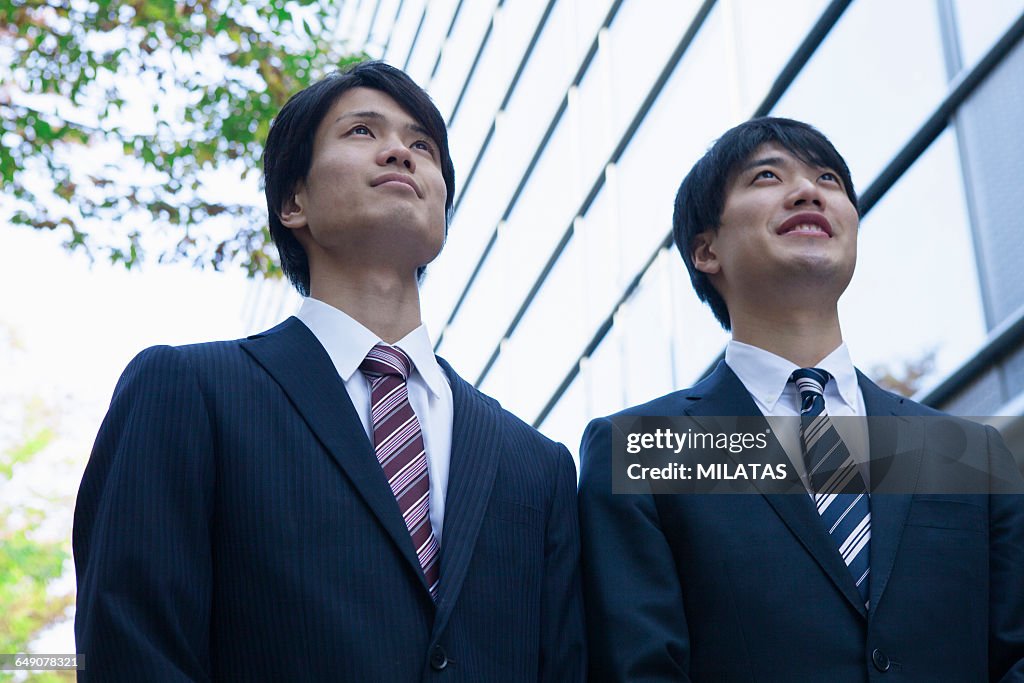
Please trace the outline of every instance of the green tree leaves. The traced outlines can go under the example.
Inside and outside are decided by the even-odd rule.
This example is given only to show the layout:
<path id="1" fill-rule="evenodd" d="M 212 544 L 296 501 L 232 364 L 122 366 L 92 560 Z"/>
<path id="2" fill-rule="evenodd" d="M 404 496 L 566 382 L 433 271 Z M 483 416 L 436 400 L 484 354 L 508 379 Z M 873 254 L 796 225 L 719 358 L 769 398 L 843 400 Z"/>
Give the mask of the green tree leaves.
<path id="1" fill-rule="evenodd" d="M 0 509 L 0 652 L 11 653 L 25 652 L 29 643 L 45 628 L 63 619 L 74 598 L 72 594 L 54 590 L 52 583 L 62 576 L 69 556 L 67 540 L 49 540 L 39 533 L 47 513 L 38 505 L 41 501 L 37 496 L 12 495 L 12 488 L 19 466 L 28 464 L 52 442 L 56 435 L 54 414 L 38 399 L 30 400 L 18 410 L 14 410 L 13 398 L 5 395 L 0 397 L 5 416 L 22 413 L 21 425 L 2 423 L 2 434 L 16 433 L 13 443 L 0 450 Z M 28 680 L 57 680 L 57 678 L 34 676 Z"/>
<path id="2" fill-rule="evenodd" d="M 264 205 L 254 189 L 269 123 L 290 95 L 327 73 L 363 57 L 343 55 L 344 43 L 336 37 L 338 5 L 330 0 L 255 0 L 245 3 L 211 0 L 0 0 L 0 201 L 9 205 L 12 223 L 65 233 L 65 246 L 132 268 L 149 252 L 160 261 L 181 260 L 218 269 L 237 264 L 251 274 L 278 275 L 276 255 L 270 246 Z"/>

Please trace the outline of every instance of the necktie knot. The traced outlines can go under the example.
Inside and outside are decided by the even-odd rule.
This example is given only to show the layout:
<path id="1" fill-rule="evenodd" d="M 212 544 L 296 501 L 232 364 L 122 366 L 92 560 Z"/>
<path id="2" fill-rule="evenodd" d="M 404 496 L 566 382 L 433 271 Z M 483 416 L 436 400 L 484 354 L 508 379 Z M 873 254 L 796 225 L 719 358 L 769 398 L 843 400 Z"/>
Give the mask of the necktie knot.
<path id="1" fill-rule="evenodd" d="M 796 384 L 801 400 L 801 414 L 806 413 L 819 397 L 824 398 L 824 387 L 832 377 L 827 371 L 817 368 L 801 368 L 792 373 L 790 381 Z"/>
<path id="2" fill-rule="evenodd" d="M 831 378 L 831 374 L 821 368 L 801 368 L 792 373 L 790 380 L 796 384 L 801 393 L 805 391 L 815 391 L 822 394 L 824 387 Z"/>
<path id="3" fill-rule="evenodd" d="M 398 347 L 378 343 L 370 351 L 359 367 L 362 372 L 370 377 L 395 376 L 407 381 L 412 365 L 410 358 Z"/>

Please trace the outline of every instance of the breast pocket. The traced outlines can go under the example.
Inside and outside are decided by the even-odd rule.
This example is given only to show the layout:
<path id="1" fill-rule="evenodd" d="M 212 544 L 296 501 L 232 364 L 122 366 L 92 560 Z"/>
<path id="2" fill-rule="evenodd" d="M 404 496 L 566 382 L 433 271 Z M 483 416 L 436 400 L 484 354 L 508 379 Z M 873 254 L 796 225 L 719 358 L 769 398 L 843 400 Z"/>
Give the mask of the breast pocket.
<path id="1" fill-rule="evenodd" d="M 484 516 L 507 523 L 524 525 L 537 529 L 544 529 L 544 512 L 527 504 L 514 501 L 499 499 L 490 501 Z"/>
<path id="2" fill-rule="evenodd" d="M 931 497 L 924 498 L 916 497 L 912 502 L 908 515 L 907 526 L 964 531 L 982 533 L 987 533 L 987 506 L 981 501 L 976 502 L 963 498 Z"/>

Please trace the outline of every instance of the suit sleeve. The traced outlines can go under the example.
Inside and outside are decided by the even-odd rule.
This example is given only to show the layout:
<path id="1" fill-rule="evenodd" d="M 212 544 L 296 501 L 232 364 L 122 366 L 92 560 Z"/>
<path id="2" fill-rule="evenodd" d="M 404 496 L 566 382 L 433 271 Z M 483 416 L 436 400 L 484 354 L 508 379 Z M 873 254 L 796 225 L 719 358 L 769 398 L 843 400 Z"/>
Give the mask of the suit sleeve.
<path id="1" fill-rule="evenodd" d="M 584 595 L 587 626 L 590 681 L 594 683 L 688 681 L 689 640 L 679 577 L 671 549 L 662 529 L 654 497 L 649 494 L 612 494 L 612 423 L 607 419 L 597 419 L 588 426 L 581 445 L 581 475 L 579 497 Z"/>
<path id="2" fill-rule="evenodd" d="M 583 603 L 580 570 L 580 545 L 576 493 L 576 473 L 572 458 L 565 447 L 558 445 L 555 489 L 548 518 L 545 539 L 545 562 L 542 601 L 540 663 L 538 680 L 544 683 L 575 683 L 584 681 L 586 663 Z"/>
<path id="3" fill-rule="evenodd" d="M 209 529 L 213 487 L 212 424 L 194 371 L 179 349 L 156 347 L 142 352 L 126 369 L 115 390 L 110 409 L 100 429 L 80 487 L 75 514 L 73 541 L 78 587 L 75 630 L 78 652 L 84 654 L 85 669 L 79 672 L 79 681 L 145 680 L 150 681 L 208 681 L 211 600 L 211 559 Z"/>
<path id="4" fill-rule="evenodd" d="M 989 667 L 991 679 L 1007 683 L 1024 681 L 1024 494 L 996 494 L 990 496 L 990 560 L 989 564 L 990 580 L 989 589 L 990 611 Z M 996 475 L 1001 487 L 1007 490 L 1022 491 L 1024 487 L 1019 467 L 996 431 L 988 426 L 989 450 L 992 470 Z"/>

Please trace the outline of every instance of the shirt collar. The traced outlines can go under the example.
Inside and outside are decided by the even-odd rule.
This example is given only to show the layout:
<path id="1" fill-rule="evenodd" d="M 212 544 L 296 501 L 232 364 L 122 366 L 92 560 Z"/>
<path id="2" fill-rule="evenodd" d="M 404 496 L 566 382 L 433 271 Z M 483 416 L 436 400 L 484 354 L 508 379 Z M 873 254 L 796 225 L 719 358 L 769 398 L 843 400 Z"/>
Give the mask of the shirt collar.
<path id="1" fill-rule="evenodd" d="M 349 382 L 373 346 L 383 342 L 378 336 L 346 313 L 317 299 L 306 297 L 296 315 L 313 333 L 324 347 L 343 381 Z M 425 325 L 421 324 L 395 344 L 408 355 L 413 364 L 414 372 L 418 372 L 428 389 L 435 397 L 439 397 L 447 380 L 434 355 L 432 345 Z"/>
<path id="2" fill-rule="evenodd" d="M 753 396 L 770 411 L 774 410 L 776 404 L 781 397 L 793 372 L 800 368 L 790 361 L 758 347 L 732 340 L 726 346 L 725 361 Z M 820 362 L 815 367 L 825 370 L 831 374 L 840 398 L 853 409 L 857 407 L 858 378 L 847 347 L 844 341 Z"/>

